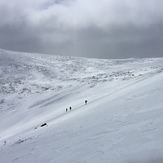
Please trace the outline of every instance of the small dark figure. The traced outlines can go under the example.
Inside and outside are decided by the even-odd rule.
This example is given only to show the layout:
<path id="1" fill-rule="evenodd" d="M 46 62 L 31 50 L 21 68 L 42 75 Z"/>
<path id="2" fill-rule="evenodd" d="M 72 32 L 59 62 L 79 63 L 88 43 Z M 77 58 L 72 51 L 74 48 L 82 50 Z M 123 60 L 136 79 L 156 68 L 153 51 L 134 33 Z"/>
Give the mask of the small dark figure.
<path id="1" fill-rule="evenodd" d="M 87 100 L 85 100 L 85 106 L 87 104 Z"/>
<path id="2" fill-rule="evenodd" d="M 43 123 L 40 127 L 48 126 L 47 125 L 47 123 Z"/>
<path id="3" fill-rule="evenodd" d="M 70 106 L 70 112 L 72 108 Z"/>
<path id="4" fill-rule="evenodd" d="M 66 108 L 66 113 L 68 110 L 68 108 Z"/>

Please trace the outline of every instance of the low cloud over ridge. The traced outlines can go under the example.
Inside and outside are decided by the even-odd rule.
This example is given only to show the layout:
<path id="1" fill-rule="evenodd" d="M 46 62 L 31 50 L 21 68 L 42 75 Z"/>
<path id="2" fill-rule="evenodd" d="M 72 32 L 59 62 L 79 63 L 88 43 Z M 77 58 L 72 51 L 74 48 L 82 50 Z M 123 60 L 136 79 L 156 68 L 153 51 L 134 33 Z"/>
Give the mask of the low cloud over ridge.
<path id="1" fill-rule="evenodd" d="M 138 57 L 162 57 L 162 47 L 163 39 L 161 39 L 163 22 L 163 2 L 159 0 L 124 0 L 120 1 L 116 0 L 40 0 L 28 0 L 24 1 L 18 0 L 11 1 L 7 0 L 1 0 L 0 5 L 0 48 L 23 51 L 68 55 L 82 56 L 104 58 L 115 58 Z"/>

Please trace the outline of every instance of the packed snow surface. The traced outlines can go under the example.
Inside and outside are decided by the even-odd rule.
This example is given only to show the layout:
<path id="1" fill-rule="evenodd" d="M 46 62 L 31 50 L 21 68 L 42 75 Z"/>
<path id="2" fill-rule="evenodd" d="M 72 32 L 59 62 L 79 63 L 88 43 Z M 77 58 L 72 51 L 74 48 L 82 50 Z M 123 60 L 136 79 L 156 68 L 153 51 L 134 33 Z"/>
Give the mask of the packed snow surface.
<path id="1" fill-rule="evenodd" d="M 106 60 L 59 56 L 14 52 L 0 49 L 0 163 L 113 163 L 146 162 L 163 162 L 162 156 L 163 150 L 163 58 L 130 59 L 116 60 Z M 39 127 L 46 122 L 47 126 Z M 85 100 L 89 101 L 85 106 Z M 69 110 L 70 105 L 73 108 Z"/>

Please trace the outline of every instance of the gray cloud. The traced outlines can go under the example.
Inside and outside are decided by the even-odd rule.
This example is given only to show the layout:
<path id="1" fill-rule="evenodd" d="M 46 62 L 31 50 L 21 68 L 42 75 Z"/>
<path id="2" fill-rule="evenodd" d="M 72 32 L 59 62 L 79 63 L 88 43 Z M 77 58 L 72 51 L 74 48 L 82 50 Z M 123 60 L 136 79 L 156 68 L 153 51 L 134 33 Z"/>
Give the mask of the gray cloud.
<path id="1" fill-rule="evenodd" d="M 69 55 L 104 58 L 116 58 L 139 57 L 163 57 L 162 48 L 163 41 L 162 37 L 163 31 L 163 1 L 157 0 L 110 0 L 38 0 L 25 0 L 27 1 L 17 0 L 12 1 L 6 0 L 0 0 L 0 48 L 22 51 L 46 53 L 64 55 Z"/>

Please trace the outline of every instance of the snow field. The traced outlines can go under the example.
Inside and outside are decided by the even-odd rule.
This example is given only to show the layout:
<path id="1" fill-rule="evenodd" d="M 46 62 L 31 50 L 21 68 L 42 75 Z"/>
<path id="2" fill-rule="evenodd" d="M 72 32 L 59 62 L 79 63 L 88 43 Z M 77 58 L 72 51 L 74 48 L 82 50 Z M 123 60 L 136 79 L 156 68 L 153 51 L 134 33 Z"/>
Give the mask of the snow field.
<path id="1" fill-rule="evenodd" d="M 1 121 L 0 126 L 0 162 L 5 163 L 37 163 L 35 162 L 44 163 L 68 163 L 72 162 L 91 163 L 100 162 L 104 163 L 137 162 L 148 162 L 152 161 L 157 162 L 162 161 L 163 143 L 163 103 L 162 99 L 163 95 L 163 59 L 159 58 L 141 59 L 105 60 L 67 57 L 22 53 L 0 50 L 0 82 L 1 86 L 0 91 L 0 117 Z M 65 109 L 71 106 L 72 110 L 66 113 Z M 45 122 L 49 125 L 41 128 L 40 125 Z M 83 104 L 87 98 L 88 104 Z"/>

